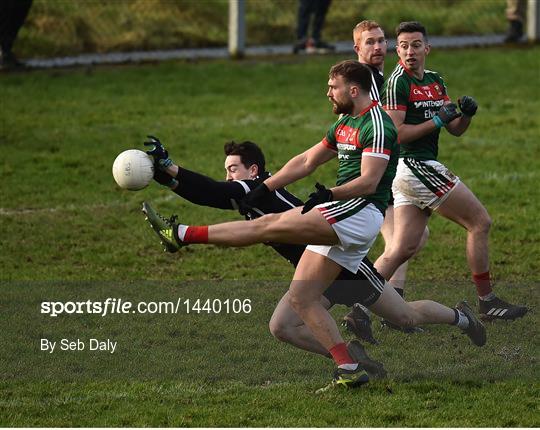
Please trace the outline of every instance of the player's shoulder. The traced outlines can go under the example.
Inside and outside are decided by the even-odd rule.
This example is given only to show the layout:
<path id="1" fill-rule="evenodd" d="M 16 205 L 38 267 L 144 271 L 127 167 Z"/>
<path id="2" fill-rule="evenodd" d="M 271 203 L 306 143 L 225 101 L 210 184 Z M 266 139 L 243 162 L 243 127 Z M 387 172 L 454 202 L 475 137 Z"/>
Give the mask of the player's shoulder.
<path id="1" fill-rule="evenodd" d="M 441 75 L 437 72 L 432 70 L 425 69 L 424 72 L 425 76 L 427 76 L 434 80 L 442 81 L 443 79 Z"/>

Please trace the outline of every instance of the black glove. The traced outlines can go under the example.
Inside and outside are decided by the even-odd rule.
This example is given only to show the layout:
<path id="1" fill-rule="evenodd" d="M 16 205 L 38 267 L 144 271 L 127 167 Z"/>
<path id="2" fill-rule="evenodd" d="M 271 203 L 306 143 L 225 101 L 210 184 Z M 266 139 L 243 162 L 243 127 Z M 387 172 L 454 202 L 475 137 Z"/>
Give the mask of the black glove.
<path id="1" fill-rule="evenodd" d="M 154 158 L 155 164 L 159 170 L 164 170 L 173 164 L 173 161 L 168 157 L 168 152 L 165 148 L 161 143 L 159 139 L 153 136 L 148 135 L 149 141 L 145 141 L 144 144 L 146 146 L 154 146 L 149 150 L 145 152 Z"/>
<path id="2" fill-rule="evenodd" d="M 153 179 L 157 182 L 162 185 L 170 188 L 171 187 L 178 181 L 165 172 L 159 169 L 159 165 L 157 161 L 155 161 L 154 164 L 154 174 Z"/>
<path id="3" fill-rule="evenodd" d="M 448 103 L 450 104 L 443 105 L 438 112 L 432 119 L 437 127 L 437 128 L 441 128 L 462 115 L 463 114 L 457 111 L 457 105 L 453 103 Z"/>
<path id="4" fill-rule="evenodd" d="M 318 190 L 310 194 L 308 200 L 305 204 L 303 208 L 301 213 L 304 214 L 310 211 L 314 207 L 319 204 L 331 201 L 333 200 L 333 195 L 332 191 L 319 183 L 316 183 L 315 187 Z"/>
<path id="5" fill-rule="evenodd" d="M 472 97 L 468 96 L 464 96 L 458 100 L 459 107 L 463 115 L 470 117 L 474 116 L 477 110 L 478 106 L 477 102 Z"/>
<path id="6" fill-rule="evenodd" d="M 265 184 L 261 183 L 255 188 L 246 194 L 244 198 L 239 202 L 239 211 L 242 215 L 246 215 L 253 208 L 258 206 L 267 199 L 271 192 Z"/>

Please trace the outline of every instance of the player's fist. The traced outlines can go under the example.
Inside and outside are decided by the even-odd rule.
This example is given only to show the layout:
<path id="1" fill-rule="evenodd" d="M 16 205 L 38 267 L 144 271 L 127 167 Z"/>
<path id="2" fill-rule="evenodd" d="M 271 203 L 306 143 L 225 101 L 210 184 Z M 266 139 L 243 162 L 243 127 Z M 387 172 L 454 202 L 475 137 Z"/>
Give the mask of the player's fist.
<path id="1" fill-rule="evenodd" d="M 261 205 L 268 197 L 271 193 L 268 187 L 263 183 L 262 183 L 248 193 L 246 195 L 239 203 L 239 211 L 242 215 L 246 215 L 250 210 L 256 207 Z"/>
<path id="2" fill-rule="evenodd" d="M 310 194 L 308 200 L 305 204 L 303 208 L 301 213 L 304 214 L 310 211 L 311 209 L 319 204 L 334 200 L 333 199 L 333 194 L 331 190 L 326 188 L 325 186 L 317 182 L 315 186 L 316 187 L 316 191 Z"/>
<path id="3" fill-rule="evenodd" d="M 455 119 L 460 117 L 463 114 L 457 110 L 457 105 L 454 103 L 450 103 L 442 106 L 436 115 L 432 119 L 437 127 L 438 128 L 445 126 Z"/>
<path id="4" fill-rule="evenodd" d="M 149 140 L 144 142 L 144 146 L 151 147 L 146 153 L 154 158 L 156 165 L 160 170 L 164 170 L 173 164 L 173 161 L 169 157 L 168 152 L 162 144 L 159 139 L 153 136 L 147 135 Z"/>
<path id="5" fill-rule="evenodd" d="M 473 97 L 467 96 L 463 96 L 462 98 L 458 99 L 458 100 L 459 107 L 463 115 L 470 117 L 474 116 L 477 110 L 478 106 L 477 102 L 475 101 Z"/>

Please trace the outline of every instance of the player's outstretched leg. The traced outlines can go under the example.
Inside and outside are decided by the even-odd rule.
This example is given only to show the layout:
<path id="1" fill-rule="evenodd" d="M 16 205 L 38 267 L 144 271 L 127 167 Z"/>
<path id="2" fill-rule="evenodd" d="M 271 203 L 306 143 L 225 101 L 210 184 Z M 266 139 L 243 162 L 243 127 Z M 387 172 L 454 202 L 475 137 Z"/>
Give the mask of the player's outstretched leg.
<path id="1" fill-rule="evenodd" d="M 154 231 L 160 239 L 161 243 L 164 247 L 164 250 L 171 253 L 177 252 L 182 246 L 186 246 L 186 244 L 181 243 L 176 237 L 175 231 L 177 230 L 175 222 L 177 217 L 175 214 L 168 219 L 162 216 L 153 209 L 149 203 L 143 201 L 142 211 L 145 215 L 145 217 Z"/>

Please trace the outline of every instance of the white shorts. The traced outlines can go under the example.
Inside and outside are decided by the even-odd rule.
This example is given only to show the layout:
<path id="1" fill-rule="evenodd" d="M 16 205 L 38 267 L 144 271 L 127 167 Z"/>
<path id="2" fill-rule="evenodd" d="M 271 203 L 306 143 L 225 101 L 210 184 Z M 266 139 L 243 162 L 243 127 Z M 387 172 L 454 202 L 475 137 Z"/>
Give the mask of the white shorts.
<path id="1" fill-rule="evenodd" d="M 382 213 L 372 204 L 360 198 L 344 201 L 337 201 L 321 204 L 316 207 L 333 228 L 339 240 L 339 244 L 331 246 L 309 245 L 306 249 L 327 257 L 351 272 L 356 273 L 363 259 L 367 255 L 379 232 L 384 219 Z"/>
<path id="2" fill-rule="evenodd" d="M 392 191 L 394 199 L 394 207 L 409 205 L 414 205 L 421 209 L 428 208 L 432 210 L 436 209 L 442 204 L 460 182 L 460 178 L 455 175 L 442 164 L 433 160 L 425 161 L 421 161 L 409 158 L 400 158 L 398 164 L 395 178 L 392 185 Z"/>

